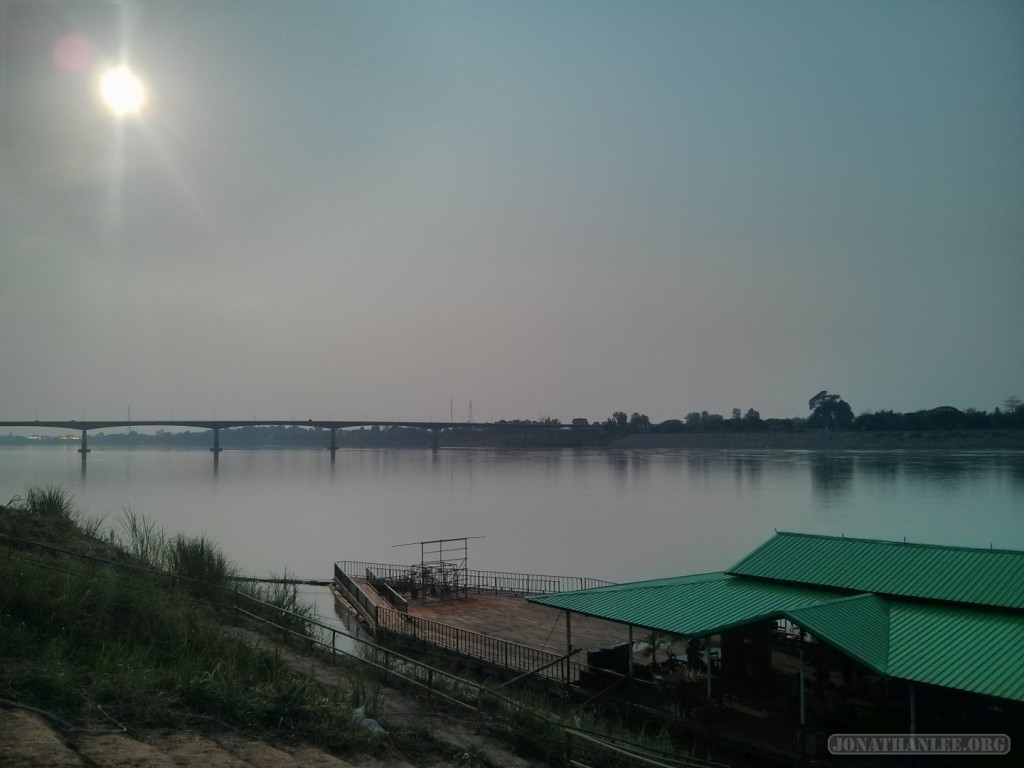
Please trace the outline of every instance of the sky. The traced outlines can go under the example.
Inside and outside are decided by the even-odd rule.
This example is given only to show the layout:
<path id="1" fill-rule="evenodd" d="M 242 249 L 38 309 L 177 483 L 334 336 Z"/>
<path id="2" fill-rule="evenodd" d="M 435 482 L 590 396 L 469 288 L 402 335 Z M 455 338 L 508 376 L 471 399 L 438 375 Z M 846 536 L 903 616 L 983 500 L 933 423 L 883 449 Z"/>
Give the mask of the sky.
<path id="1" fill-rule="evenodd" d="M 151 0 L 125 4 L 7 2 L 0 7 L 0 419 L 153 419 L 221 418 L 467 420 L 524 418 L 604 419 L 614 411 L 642 412 L 656 422 L 698 411 L 758 410 L 764 418 L 808 415 L 808 400 L 822 389 L 840 394 L 856 412 L 952 407 L 991 410 L 1024 390 L 1024 9 L 1020 2 L 750 2 L 506 0 L 452 2 Z M 144 83 L 147 98 L 138 114 L 116 117 L 99 98 L 99 75 L 116 64 L 127 64 Z"/>

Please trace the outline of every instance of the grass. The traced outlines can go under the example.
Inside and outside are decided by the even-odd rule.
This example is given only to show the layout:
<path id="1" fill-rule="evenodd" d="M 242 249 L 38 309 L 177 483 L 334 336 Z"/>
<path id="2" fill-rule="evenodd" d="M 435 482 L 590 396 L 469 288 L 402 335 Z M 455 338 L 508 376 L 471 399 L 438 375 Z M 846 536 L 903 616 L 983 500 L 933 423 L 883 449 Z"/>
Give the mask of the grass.
<path id="1" fill-rule="evenodd" d="M 115 720 L 130 726 L 180 727 L 213 721 L 246 731 L 288 740 L 302 739 L 339 752 L 375 743 L 353 714 L 357 707 L 376 718 L 383 683 L 423 694 L 413 681 L 488 711 L 492 728 L 519 752 L 559 763 L 564 756 L 566 726 L 623 739 L 660 756 L 673 752 L 665 732 L 639 734 L 614 717 L 529 688 L 493 690 L 444 671 L 435 673 L 418 663 L 371 651 L 372 660 L 399 674 L 364 666 L 328 696 L 311 680 L 291 674 L 278 653 L 257 650 L 224 634 L 225 606 L 242 609 L 302 636 L 314 637 L 313 608 L 300 602 L 296 584 L 238 582 L 238 569 L 209 537 L 172 536 L 126 506 L 119 517 L 120 529 L 98 539 L 98 525 L 87 522 L 60 488 L 31 491 L 0 511 L 0 532 L 92 554 L 100 546 L 105 558 L 128 560 L 129 569 L 0 541 L 0 697 L 46 710 L 75 724 Z M 412 752 L 439 752 L 432 739 L 392 734 L 393 743 Z M 448 754 L 450 764 L 487 766 L 486 756 L 471 750 Z M 594 766 L 614 763 L 609 754 L 593 753 L 587 761 Z"/>
<path id="2" fill-rule="evenodd" d="M 212 720 L 252 733 L 304 740 L 338 751 L 370 743 L 367 735 L 353 719 L 353 706 L 339 696 L 325 696 L 313 681 L 290 673 L 277 653 L 257 649 L 225 635 L 217 592 L 238 571 L 208 537 L 170 537 L 126 508 L 122 520 L 125 538 L 122 556 L 141 568 L 128 569 L 92 562 L 58 552 L 0 542 L 0 697 L 43 709 L 75 724 L 112 719 L 131 726 L 176 727 Z M 0 507 L 0 530 L 22 531 L 27 521 L 44 522 L 33 537 L 49 532 L 48 543 L 65 549 L 69 538 L 85 536 L 71 498 L 58 489 L 31 490 L 7 508 Z M 298 607 L 296 594 L 282 586 L 257 592 L 290 607 Z M 176 580 L 148 568 L 165 564 Z"/>

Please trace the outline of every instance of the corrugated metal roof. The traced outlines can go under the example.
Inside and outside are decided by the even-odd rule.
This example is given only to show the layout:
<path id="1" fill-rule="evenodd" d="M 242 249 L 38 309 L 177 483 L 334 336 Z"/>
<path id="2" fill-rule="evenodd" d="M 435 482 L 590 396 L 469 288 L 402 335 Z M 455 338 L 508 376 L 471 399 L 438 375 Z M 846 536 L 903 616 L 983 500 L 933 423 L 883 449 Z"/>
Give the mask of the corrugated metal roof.
<path id="1" fill-rule="evenodd" d="M 890 595 L 1019 609 L 1024 609 L 1024 552 L 1018 551 L 954 547 L 780 532 L 726 572 L 732 575 Z"/>
<path id="2" fill-rule="evenodd" d="M 889 606 L 883 598 L 870 594 L 862 594 L 784 612 L 784 616 L 802 628 L 879 673 L 885 674 L 888 666 L 889 656 Z"/>
<path id="3" fill-rule="evenodd" d="M 759 621 L 785 618 L 876 672 L 896 678 L 1024 701 L 1024 552 L 954 548 L 785 533 L 776 536 L 738 564 L 732 571 L 686 576 L 527 598 L 540 604 L 687 637 L 700 637 Z M 942 604 L 882 596 L 895 594 L 964 604 Z"/>
<path id="4" fill-rule="evenodd" d="M 890 629 L 888 674 L 894 677 L 1011 699 L 1024 701 L 1024 614 L 988 611 L 950 606 L 892 601 L 889 610 Z"/>
<path id="5" fill-rule="evenodd" d="M 533 602 L 588 615 L 689 637 L 700 637 L 761 619 L 770 619 L 784 610 L 807 606 L 831 600 L 845 593 L 736 578 L 723 573 L 712 573 L 603 587 L 589 590 L 528 597 Z"/>

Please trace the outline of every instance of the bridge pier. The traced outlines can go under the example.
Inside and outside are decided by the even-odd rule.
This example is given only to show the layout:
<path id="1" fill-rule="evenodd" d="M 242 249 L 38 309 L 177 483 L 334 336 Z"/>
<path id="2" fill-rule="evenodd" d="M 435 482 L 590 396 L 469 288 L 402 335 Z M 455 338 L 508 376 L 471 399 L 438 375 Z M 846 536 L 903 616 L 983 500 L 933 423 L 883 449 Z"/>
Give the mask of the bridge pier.
<path id="1" fill-rule="evenodd" d="M 331 441 L 328 447 L 330 451 L 331 461 L 333 463 L 335 462 L 337 449 L 337 437 L 336 439 L 337 427 L 330 427 Z"/>
<path id="2" fill-rule="evenodd" d="M 435 454 L 437 452 L 439 447 L 438 440 L 438 429 L 431 429 L 432 435 L 432 450 Z"/>
<path id="3" fill-rule="evenodd" d="M 87 431 L 84 429 L 82 429 L 81 434 L 81 447 L 77 450 L 82 455 L 83 461 L 86 457 L 86 454 L 90 452 L 90 450 L 87 445 Z"/>
<path id="4" fill-rule="evenodd" d="M 213 446 L 209 450 L 213 453 L 215 458 L 218 458 L 218 455 L 222 450 L 219 443 L 219 435 L 220 427 L 213 427 L 214 441 Z"/>

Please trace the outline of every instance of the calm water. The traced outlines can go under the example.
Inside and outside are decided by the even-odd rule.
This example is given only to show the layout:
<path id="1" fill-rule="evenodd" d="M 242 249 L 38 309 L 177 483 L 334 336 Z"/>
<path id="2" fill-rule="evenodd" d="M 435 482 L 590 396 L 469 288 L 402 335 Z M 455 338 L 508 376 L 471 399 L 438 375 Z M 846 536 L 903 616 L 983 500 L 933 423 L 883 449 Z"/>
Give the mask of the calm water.
<path id="1" fill-rule="evenodd" d="M 439 538 L 483 536 L 470 542 L 470 568 L 587 576 L 622 581 L 726 568 L 772 534 L 774 529 L 925 542 L 1024 549 L 1024 453 L 871 452 L 569 451 L 444 450 L 440 451 L 341 450 L 333 467 L 325 450 L 224 451 L 216 468 L 208 450 L 93 450 L 85 472 L 74 448 L 0 448 L 0 501 L 4 502 L 34 485 L 59 484 L 73 495 L 82 509 L 114 526 L 124 505 L 156 521 L 171 533 L 210 534 L 242 568 L 261 576 L 285 571 L 307 578 L 329 578 L 334 559 L 411 563 L 419 558 L 419 547 L 394 548 L 399 544 Z"/>

